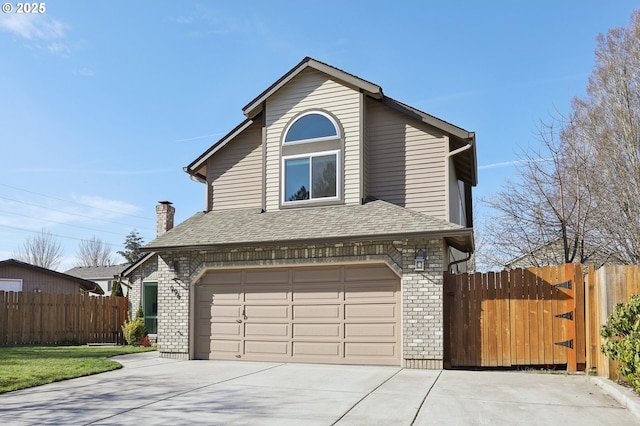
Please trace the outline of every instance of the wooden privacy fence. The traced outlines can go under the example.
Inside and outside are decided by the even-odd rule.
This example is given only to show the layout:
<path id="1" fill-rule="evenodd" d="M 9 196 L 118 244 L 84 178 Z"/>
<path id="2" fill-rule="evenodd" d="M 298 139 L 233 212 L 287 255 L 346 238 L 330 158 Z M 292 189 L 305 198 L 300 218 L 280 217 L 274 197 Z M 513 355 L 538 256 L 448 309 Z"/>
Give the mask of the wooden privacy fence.
<path id="1" fill-rule="evenodd" d="M 125 297 L 98 297 L 86 295 L 71 295 L 23 292 L 0 292 L 0 345 L 56 344 L 123 343 L 123 339 L 121 327 L 127 317 L 128 301 Z"/>
<path id="2" fill-rule="evenodd" d="M 608 316 L 612 314 L 616 305 L 626 303 L 635 294 L 640 294 L 640 265 L 617 265 L 603 267 L 596 271 L 590 269 L 589 276 L 594 278 L 590 282 L 586 301 L 587 309 L 592 313 L 588 318 L 588 323 L 591 322 L 587 329 L 587 368 L 595 368 L 599 376 L 606 376 L 614 380 L 620 379 L 617 363 L 611 361 L 600 351 L 602 340 L 599 333 L 602 325 L 606 324 Z"/>
<path id="3" fill-rule="evenodd" d="M 445 273 L 444 285 L 445 365 L 452 367 L 466 366 L 501 367 L 533 365 L 551 365 L 566 364 L 569 371 L 574 371 L 585 363 L 585 343 L 584 280 L 583 265 L 567 264 L 559 266 L 510 270 L 495 273 L 457 274 Z"/>

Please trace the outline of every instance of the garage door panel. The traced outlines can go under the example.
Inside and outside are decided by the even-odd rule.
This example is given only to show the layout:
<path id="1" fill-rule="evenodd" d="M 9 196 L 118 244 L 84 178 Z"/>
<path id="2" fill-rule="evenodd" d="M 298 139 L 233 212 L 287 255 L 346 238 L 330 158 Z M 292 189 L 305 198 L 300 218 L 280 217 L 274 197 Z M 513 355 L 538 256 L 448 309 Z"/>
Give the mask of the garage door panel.
<path id="1" fill-rule="evenodd" d="M 340 331 L 341 327 L 339 323 L 329 324 L 316 323 L 308 324 L 301 324 L 297 323 L 293 325 L 293 331 L 292 338 L 333 338 L 337 339 L 340 338 Z"/>
<path id="2" fill-rule="evenodd" d="M 203 286 L 212 285 L 210 284 L 225 285 L 226 288 L 230 285 L 236 285 L 242 283 L 242 271 L 239 270 L 235 271 L 211 271 L 206 274 L 201 278 L 200 283 Z"/>
<path id="3" fill-rule="evenodd" d="M 214 338 L 222 338 L 235 337 L 239 338 L 241 335 L 241 324 L 236 322 L 230 323 L 222 323 L 218 322 L 211 325 L 210 327 L 211 333 Z"/>
<path id="4" fill-rule="evenodd" d="M 342 280 L 342 272 L 340 267 L 324 267 L 320 268 L 307 268 L 293 269 L 292 276 L 292 283 L 315 283 L 319 282 L 324 283 L 329 283 L 334 282 L 339 284 Z"/>
<path id="5" fill-rule="evenodd" d="M 392 342 L 384 343 L 379 342 L 371 343 L 349 342 L 345 342 L 345 357 L 364 358 L 396 358 L 396 344 Z"/>
<path id="6" fill-rule="evenodd" d="M 262 286 L 256 285 L 245 285 L 245 301 L 249 302 L 253 302 L 257 301 L 261 302 L 268 301 L 274 301 L 281 302 L 288 301 L 290 288 L 288 285 L 278 285 L 280 286 L 266 285 Z"/>
<path id="7" fill-rule="evenodd" d="M 218 288 L 213 290 L 210 301 L 211 299 L 215 303 L 238 303 L 242 301 L 242 293 L 238 290 L 227 288 Z"/>
<path id="8" fill-rule="evenodd" d="M 245 274 L 245 278 L 244 282 L 247 284 L 261 284 L 278 283 L 289 284 L 289 270 L 285 269 L 271 269 L 269 270 L 259 269 L 257 270 L 246 270 Z"/>
<path id="9" fill-rule="evenodd" d="M 340 316 L 340 305 L 295 305 L 293 308 L 293 319 L 298 320 L 302 319 L 307 320 L 315 319 L 320 320 L 332 319 L 339 320 Z"/>
<path id="10" fill-rule="evenodd" d="M 341 300 L 342 284 L 338 283 L 331 284 L 324 286 L 320 286 L 316 284 L 301 283 L 303 284 L 293 284 L 293 302 L 300 302 L 316 303 L 321 302 L 337 302 Z"/>
<path id="11" fill-rule="evenodd" d="M 289 342 L 287 341 L 277 342 L 279 341 L 251 341 L 247 340 L 245 343 L 245 354 L 248 355 L 267 356 L 271 356 L 275 355 L 284 356 L 288 355 L 289 351 Z"/>
<path id="12" fill-rule="evenodd" d="M 398 276 L 386 266 L 382 265 L 354 265 L 345 267 L 344 272 L 344 278 L 345 282 L 360 281 L 398 280 Z"/>
<path id="13" fill-rule="evenodd" d="M 277 323 L 245 323 L 245 330 L 244 328 L 246 338 L 266 337 L 271 338 L 285 338 L 285 339 L 289 337 L 289 324 Z"/>
<path id="14" fill-rule="evenodd" d="M 345 339 L 354 338 L 365 338 L 394 339 L 398 338 L 396 329 L 397 329 L 396 323 L 357 323 L 353 324 L 345 324 Z"/>
<path id="15" fill-rule="evenodd" d="M 289 305 L 245 305 L 245 314 L 248 320 L 252 321 L 255 320 L 274 319 L 287 320 L 289 317 Z"/>
<path id="16" fill-rule="evenodd" d="M 378 300 L 395 302 L 396 296 L 395 282 L 373 282 L 369 283 L 365 282 L 366 283 L 349 283 L 345 284 L 345 300 L 349 301 L 366 300 Z"/>
<path id="17" fill-rule="evenodd" d="M 238 305 L 215 305 L 215 303 L 211 309 L 211 315 L 214 320 L 234 320 L 240 318 L 242 307 Z"/>
<path id="18" fill-rule="evenodd" d="M 397 313 L 397 304 L 386 303 L 384 304 L 357 304 L 345 305 L 345 320 L 360 320 L 375 321 L 396 319 Z"/>
<path id="19" fill-rule="evenodd" d="M 212 339 L 210 347 L 211 348 L 211 352 L 225 354 L 230 354 L 234 355 L 240 353 L 241 345 L 241 341 L 237 340 L 230 340 Z"/>
<path id="20" fill-rule="evenodd" d="M 293 356 L 303 356 L 326 357 L 328 356 L 336 358 L 340 357 L 340 344 L 336 342 L 305 342 L 293 341 Z"/>

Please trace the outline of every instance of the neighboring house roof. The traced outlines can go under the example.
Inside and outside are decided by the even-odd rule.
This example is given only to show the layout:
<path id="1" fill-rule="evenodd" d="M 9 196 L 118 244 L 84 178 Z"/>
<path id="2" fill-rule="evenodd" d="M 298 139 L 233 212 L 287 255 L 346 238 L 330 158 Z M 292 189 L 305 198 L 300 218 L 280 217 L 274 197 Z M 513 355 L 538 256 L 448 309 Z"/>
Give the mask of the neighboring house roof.
<path id="1" fill-rule="evenodd" d="M 0 267 L 5 266 L 12 266 L 30 270 L 38 272 L 55 277 L 61 278 L 78 283 L 84 290 L 98 294 L 103 294 L 101 287 L 92 281 L 64 273 L 59 272 L 13 259 L 7 259 L 9 260 L 0 261 Z"/>
<path id="2" fill-rule="evenodd" d="M 475 134 L 431 115 L 388 97 L 384 95 L 380 86 L 332 66 L 309 57 L 306 57 L 298 64 L 259 95 L 242 109 L 247 118 L 185 168 L 184 171 L 197 179 L 203 181 L 207 178 L 202 174 L 202 168 L 210 157 L 253 123 L 253 118 L 263 110 L 264 101 L 276 92 L 306 68 L 313 68 L 326 74 L 333 78 L 362 91 L 373 98 L 378 99 L 386 105 L 400 112 L 408 115 L 450 135 L 452 151 L 470 144 L 470 149 L 454 157 L 458 178 L 473 186 L 477 186 L 477 158 L 475 144 Z"/>
<path id="3" fill-rule="evenodd" d="M 287 242 L 291 243 L 302 242 L 378 240 L 414 237 L 444 237 L 452 246 L 464 251 L 473 251 L 473 233 L 471 229 L 400 207 L 384 201 L 379 200 L 360 205 L 346 205 L 282 210 L 263 213 L 260 209 L 242 209 L 204 212 L 198 213 L 148 244 L 142 249 L 156 252 L 175 249 L 200 249 L 206 247 L 250 245 L 264 245 Z"/>
<path id="4" fill-rule="evenodd" d="M 89 266 L 75 267 L 66 271 L 66 274 L 89 280 L 109 280 L 114 279 L 114 276 L 119 275 L 123 270 L 129 266 L 129 264 L 120 264 L 122 265 L 102 266 Z"/>
<path id="5" fill-rule="evenodd" d="M 564 263 L 564 247 L 562 237 L 556 237 L 528 252 L 509 260 L 503 264 L 505 268 L 520 268 L 553 265 Z M 625 263 L 620 260 L 616 254 L 608 250 L 609 247 L 595 246 L 585 242 L 585 248 L 586 256 L 585 263 L 593 264 L 598 268 L 604 265 L 611 264 L 620 264 Z M 581 262 L 579 256 L 574 262 Z"/>

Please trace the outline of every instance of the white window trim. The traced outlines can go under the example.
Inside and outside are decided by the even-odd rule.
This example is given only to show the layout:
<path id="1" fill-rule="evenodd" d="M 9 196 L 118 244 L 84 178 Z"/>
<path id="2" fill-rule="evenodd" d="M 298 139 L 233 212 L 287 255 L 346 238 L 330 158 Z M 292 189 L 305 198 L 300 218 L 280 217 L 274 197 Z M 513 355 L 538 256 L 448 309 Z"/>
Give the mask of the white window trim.
<path id="1" fill-rule="evenodd" d="M 23 288 L 23 280 L 21 279 L 0 279 L 0 291 L 22 292 Z M 11 287 L 18 287 L 18 289 L 12 289 L 6 290 L 8 289 L 5 289 Z M 11 286 L 12 283 L 15 286 Z"/>
<path id="2" fill-rule="evenodd" d="M 334 118 L 330 115 L 322 111 L 316 110 L 312 110 L 302 114 L 298 116 L 288 124 L 284 131 L 282 141 L 282 145 L 289 145 L 302 144 L 306 143 L 313 142 L 338 139 L 342 137 L 338 124 Z M 330 120 L 336 130 L 336 135 L 329 136 L 316 138 L 297 140 L 293 141 L 285 142 L 287 135 L 291 127 L 303 117 L 312 114 L 321 115 L 325 117 Z"/>
<path id="3" fill-rule="evenodd" d="M 281 162 L 281 193 L 282 205 L 297 205 L 331 201 L 341 201 L 341 163 L 340 154 L 341 150 L 332 150 L 330 151 L 323 151 L 292 155 L 282 157 Z M 310 158 L 328 155 L 336 155 L 336 196 L 334 197 L 311 198 L 307 200 L 301 200 L 289 201 L 285 199 L 286 193 L 286 175 L 285 166 L 286 160 L 301 158 Z M 312 189 L 312 170 L 310 170 L 310 193 Z M 311 168 L 312 161 L 309 161 L 309 167 Z"/>

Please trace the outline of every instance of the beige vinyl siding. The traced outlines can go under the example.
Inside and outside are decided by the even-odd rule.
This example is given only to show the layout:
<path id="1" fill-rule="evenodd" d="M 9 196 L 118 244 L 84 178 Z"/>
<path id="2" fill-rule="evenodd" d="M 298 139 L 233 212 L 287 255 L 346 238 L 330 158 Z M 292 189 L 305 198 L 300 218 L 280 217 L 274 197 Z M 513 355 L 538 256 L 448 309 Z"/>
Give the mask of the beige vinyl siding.
<path id="1" fill-rule="evenodd" d="M 360 136 L 359 113 L 359 92 L 332 80 L 324 74 L 312 69 L 307 69 L 294 78 L 284 87 L 269 98 L 266 107 L 266 210 L 277 210 L 280 205 L 280 175 L 281 171 L 280 148 L 283 132 L 288 123 L 299 113 L 314 109 L 324 110 L 334 115 L 339 121 L 344 133 L 345 148 L 341 155 L 343 170 L 342 180 L 344 202 L 348 204 L 358 203 L 360 198 L 360 169 L 359 140 Z"/>
<path id="2" fill-rule="evenodd" d="M 261 119 L 257 118 L 252 125 L 208 160 L 207 169 L 207 181 L 211 189 L 211 198 L 208 202 L 208 210 L 223 210 L 241 208 L 262 207 L 262 138 Z"/>
<path id="3" fill-rule="evenodd" d="M 387 201 L 406 208 L 447 220 L 446 188 L 449 183 L 446 178 L 446 168 L 445 157 L 448 145 L 447 137 L 433 128 L 419 121 L 398 112 L 374 100 L 367 99 L 366 108 L 367 121 L 366 126 L 367 186 L 365 190 L 366 195 Z"/>

